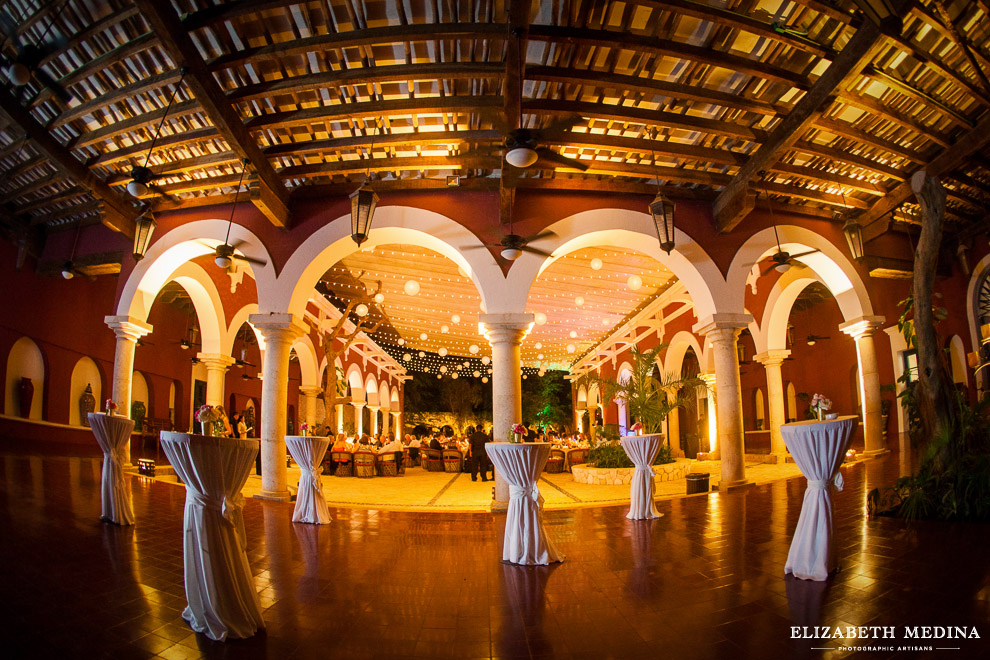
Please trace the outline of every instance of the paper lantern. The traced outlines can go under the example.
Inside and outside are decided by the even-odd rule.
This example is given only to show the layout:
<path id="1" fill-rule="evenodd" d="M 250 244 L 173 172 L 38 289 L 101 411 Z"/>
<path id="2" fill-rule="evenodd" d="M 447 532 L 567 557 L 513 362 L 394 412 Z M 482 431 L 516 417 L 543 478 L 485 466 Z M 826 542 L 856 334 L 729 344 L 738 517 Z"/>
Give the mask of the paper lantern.
<path id="1" fill-rule="evenodd" d="M 642 278 L 638 275 L 631 275 L 627 280 L 627 285 L 628 289 L 632 291 L 636 291 L 641 288 L 643 283 Z"/>
<path id="2" fill-rule="evenodd" d="M 573 344 L 568 344 L 566 348 L 567 352 L 573 354 L 576 350 L 576 346 Z"/>
<path id="3" fill-rule="evenodd" d="M 579 296 L 577 296 L 574 301 L 576 306 L 580 307 L 583 306 L 583 305 L 585 301 L 583 297 Z"/>
<path id="4" fill-rule="evenodd" d="M 441 333 L 445 334 L 449 332 L 449 326 L 446 325 L 442 325 L 440 329 Z"/>
<path id="5" fill-rule="evenodd" d="M 446 365 L 442 365 L 440 368 L 440 372 L 443 373 L 447 373 L 448 369 Z"/>
<path id="6" fill-rule="evenodd" d="M 418 294 L 420 290 L 420 285 L 418 281 L 412 280 L 408 280 L 404 285 L 404 290 L 407 295 L 413 296 Z"/>
<path id="7" fill-rule="evenodd" d="M 427 334 L 425 333 L 421 333 L 419 338 L 421 339 L 419 340 L 426 341 L 427 339 Z"/>
<path id="8" fill-rule="evenodd" d="M 536 342 L 534 346 L 534 348 L 538 350 L 542 349 L 542 343 L 540 342 Z"/>
<path id="9" fill-rule="evenodd" d="M 591 259 L 590 265 L 593 270 L 597 271 L 601 269 L 603 265 L 602 259 L 597 258 Z"/>
<path id="10" fill-rule="evenodd" d="M 451 322 L 455 324 L 460 323 L 461 319 L 459 315 L 455 314 L 451 316 Z"/>
<path id="11" fill-rule="evenodd" d="M 547 317 L 545 313 L 541 312 L 537 312 L 534 316 L 535 323 L 538 325 L 544 325 L 547 321 Z"/>
<path id="12" fill-rule="evenodd" d="M 441 347 L 438 351 L 438 355 L 442 357 L 446 356 L 448 354 L 448 350 L 444 347 Z"/>
<path id="13" fill-rule="evenodd" d="M 412 357 L 411 354 L 407 353 L 403 355 L 403 360 L 407 362 L 411 361 Z"/>
<path id="14" fill-rule="evenodd" d="M 367 315 L 369 311 L 368 305 L 361 303 L 355 307 L 354 311 L 359 317 L 363 317 Z"/>
<path id="15" fill-rule="evenodd" d="M 490 364 L 491 360 L 489 356 L 483 356 L 482 358 L 482 362 L 485 366 L 486 365 Z"/>
<path id="16" fill-rule="evenodd" d="M 374 297 L 374 301 L 378 304 L 380 304 L 384 302 L 385 298 L 384 294 L 380 293 L 376 293 Z"/>
<path id="17" fill-rule="evenodd" d="M 403 338 L 400 337 L 397 341 L 397 343 L 399 346 L 403 346 L 405 342 Z"/>
<path id="18" fill-rule="evenodd" d="M 469 352 L 472 354 L 477 354 L 480 350 L 479 346 L 475 344 L 471 344 L 469 348 Z"/>
<path id="19" fill-rule="evenodd" d="M 480 377 L 481 373 L 477 370 L 473 372 L 473 376 L 476 378 Z"/>
<path id="20" fill-rule="evenodd" d="M 572 338 L 577 338 L 577 332 L 573 330 L 571 332 L 570 330 L 569 336 Z"/>
<path id="21" fill-rule="evenodd" d="M 483 383 L 488 383 L 489 380 L 487 376 L 485 377 L 483 377 L 482 380 Z"/>
<path id="22" fill-rule="evenodd" d="M 425 353 L 424 351 L 419 351 L 418 355 L 420 358 L 424 358 L 426 354 Z"/>

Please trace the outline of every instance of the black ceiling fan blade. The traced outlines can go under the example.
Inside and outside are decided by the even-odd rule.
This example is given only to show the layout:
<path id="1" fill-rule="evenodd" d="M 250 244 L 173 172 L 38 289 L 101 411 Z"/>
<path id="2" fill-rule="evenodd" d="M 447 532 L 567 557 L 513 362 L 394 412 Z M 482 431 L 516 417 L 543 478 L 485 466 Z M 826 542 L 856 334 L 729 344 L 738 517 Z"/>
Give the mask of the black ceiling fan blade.
<path id="1" fill-rule="evenodd" d="M 804 256 L 820 252 L 821 251 L 817 249 L 813 249 L 805 252 L 790 256 L 789 259 L 794 260 L 792 259 L 797 259 Z"/>
<path id="2" fill-rule="evenodd" d="M 538 168 L 540 161 L 554 166 L 554 170 L 556 167 L 571 169 L 575 169 L 583 172 L 589 170 L 590 164 L 579 160 L 570 158 L 554 151 L 547 147 L 538 147 L 536 150 L 539 157 L 537 164 Z"/>
<path id="3" fill-rule="evenodd" d="M 546 238 L 558 236 L 552 231 L 547 230 L 525 238 L 525 242 L 530 242 Z"/>
<path id="4" fill-rule="evenodd" d="M 551 253 L 544 250 L 526 245 L 521 245 L 516 249 L 526 252 L 548 257 L 551 256 Z"/>
<path id="5" fill-rule="evenodd" d="M 535 132 L 539 134 L 545 134 L 558 133 L 568 131 L 576 125 L 584 121 L 580 115 L 569 115 L 557 119 L 553 121 L 547 126 Z"/>
<path id="6" fill-rule="evenodd" d="M 257 265 L 262 266 L 267 266 L 267 261 L 260 259 L 252 257 L 242 255 L 238 254 L 232 254 L 231 258 L 243 261 Z"/>

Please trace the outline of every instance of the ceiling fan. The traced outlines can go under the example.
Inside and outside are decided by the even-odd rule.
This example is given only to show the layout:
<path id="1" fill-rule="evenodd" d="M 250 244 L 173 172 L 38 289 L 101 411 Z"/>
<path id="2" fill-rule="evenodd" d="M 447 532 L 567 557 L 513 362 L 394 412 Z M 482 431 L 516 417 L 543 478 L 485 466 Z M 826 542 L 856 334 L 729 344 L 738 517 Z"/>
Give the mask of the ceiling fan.
<path id="1" fill-rule="evenodd" d="M 4 42 L 10 40 L 17 54 L 12 59 L 0 54 L 0 58 L 5 75 L 15 87 L 24 87 L 33 78 L 41 85 L 48 89 L 64 103 L 68 103 L 73 97 L 65 88 L 41 68 L 41 62 L 67 47 L 68 42 L 64 35 L 46 42 L 45 40 L 54 25 L 56 18 L 66 4 L 66 0 L 54 14 L 38 43 L 22 43 L 17 33 L 17 22 L 4 10 L 0 10 L 0 24 L 3 30 Z"/>
<path id="2" fill-rule="evenodd" d="M 771 256 L 772 264 L 762 271 L 760 275 L 764 276 L 770 272 L 770 270 L 775 270 L 780 273 L 786 273 L 792 266 L 801 267 L 805 267 L 805 265 L 794 260 L 807 255 L 818 252 L 821 250 L 815 249 L 792 255 L 781 248 L 776 224 L 773 215 L 773 210 L 771 200 L 765 185 L 767 175 L 766 171 L 761 170 L 758 174 L 761 178 L 764 184 L 763 188 L 767 203 L 771 221 L 774 231 L 777 252 Z"/>
<path id="3" fill-rule="evenodd" d="M 819 340 L 828 339 L 831 337 L 827 336 L 820 336 L 812 334 L 809 334 L 806 339 L 807 345 L 810 346 L 814 346 Z"/>
<path id="4" fill-rule="evenodd" d="M 235 251 L 239 246 L 247 244 L 247 241 L 240 241 L 234 244 L 230 240 L 230 234 L 240 190 L 247 169 L 248 161 L 245 159 L 242 163 L 243 167 L 233 201 L 225 239 L 223 243 L 216 246 L 215 251 L 215 264 L 219 267 L 226 270 L 231 268 L 234 260 L 238 260 L 262 266 L 268 265 L 266 261 L 241 254 L 236 254 Z"/>
<path id="5" fill-rule="evenodd" d="M 246 360 L 246 345 L 253 344 L 250 334 L 246 331 L 247 325 L 241 327 L 243 331 L 242 341 L 245 346 L 241 348 L 240 357 L 235 359 L 235 366 L 242 369 L 244 366 L 257 367 Z M 237 332 L 240 336 L 241 331 Z"/>

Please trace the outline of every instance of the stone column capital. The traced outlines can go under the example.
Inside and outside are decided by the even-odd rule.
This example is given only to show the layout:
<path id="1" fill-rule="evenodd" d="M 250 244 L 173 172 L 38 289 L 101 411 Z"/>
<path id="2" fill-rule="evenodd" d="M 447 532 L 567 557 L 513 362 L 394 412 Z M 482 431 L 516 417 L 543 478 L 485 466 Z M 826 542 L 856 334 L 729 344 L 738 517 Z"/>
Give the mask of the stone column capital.
<path id="1" fill-rule="evenodd" d="M 366 406 L 366 402 L 362 401 L 351 401 L 350 404 L 354 407 L 358 409 L 362 408 Z"/>
<path id="2" fill-rule="evenodd" d="M 237 362 L 233 357 L 221 354 L 217 354 L 197 353 L 196 357 L 203 363 L 208 370 L 217 370 L 225 372 Z"/>
<path id="3" fill-rule="evenodd" d="M 791 351 L 787 349 L 776 349 L 760 353 L 754 356 L 754 360 L 755 360 L 761 363 L 766 367 L 779 367 L 782 363 L 791 353 Z"/>
<path id="4" fill-rule="evenodd" d="M 377 405 L 375 405 L 367 404 L 367 408 L 373 412 L 376 412 L 381 409 L 381 407 Z"/>
<path id="5" fill-rule="evenodd" d="M 299 389 L 300 393 L 305 396 L 318 396 L 322 393 L 322 389 L 318 387 L 311 387 L 301 386 Z"/>
<path id="6" fill-rule="evenodd" d="M 871 335 L 884 324 L 885 318 L 881 316 L 864 316 L 843 323 L 839 325 L 839 330 L 855 339 L 865 336 Z"/>
<path id="7" fill-rule="evenodd" d="M 266 343 L 271 342 L 283 342 L 289 344 L 301 336 L 308 334 L 309 330 L 307 325 L 298 317 L 291 314 L 273 313 L 271 314 L 253 314 L 249 316 L 249 321 L 262 335 Z"/>
<path id="8" fill-rule="evenodd" d="M 479 320 L 484 326 L 484 335 L 491 344 L 502 343 L 520 344 L 534 322 L 534 315 L 526 313 L 506 313 L 502 314 L 479 314 Z"/>
<path id="9" fill-rule="evenodd" d="M 747 313 L 740 314 L 736 313 L 717 313 L 702 319 L 692 327 L 694 333 L 706 336 L 717 331 L 724 330 L 734 330 L 737 335 L 740 330 L 748 327 L 753 321 L 752 315 Z"/>
<path id="10" fill-rule="evenodd" d="M 716 384 L 716 374 L 713 372 L 707 372 L 703 373 L 699 373 L 698 376 L 709 388 L 714 388 Z"/>
<path id="11" fill-rule="evenodd" d="M 126 316 L 105 316 L 104 321 L 108 327 L 114 330 L 117 339 L 124 339 L 135 342 L 142 337 L 151 333 L 153 329 L 151 325 L 134 317 Z"/>

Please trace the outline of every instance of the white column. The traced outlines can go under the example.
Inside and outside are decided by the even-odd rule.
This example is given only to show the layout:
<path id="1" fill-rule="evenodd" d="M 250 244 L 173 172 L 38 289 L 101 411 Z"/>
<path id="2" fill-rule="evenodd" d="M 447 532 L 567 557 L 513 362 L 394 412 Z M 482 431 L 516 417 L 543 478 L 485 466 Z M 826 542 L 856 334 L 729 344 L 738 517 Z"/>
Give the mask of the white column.
<path id="1" fill-rule="evenodd" d="M 335 405 L 336 410 L 337 428 L 338 433 L 344 433 L 344 404 L 340 403 Z"/>
<path id="2" fill-rule="evenodd" d="M 225 380 L 228 369 L 235 363 L 234 358 L 220 354 L 212 354 L 198 353 L 197 357 L 207 370 L 207 380 L 206 403 L 211 406 L 217 406 L 224 405 Z"/>
<path id="3" fill-rule="evenodd" d="M 355 409 L 355 421 L 356 437 L 360 437 L 364 433 L 363 424 L 363 414 L 362 409 L 367 403 L 363 401 L 352 401 L 351 404 Z"/>
<path id="4" fill-rule="evenodd" d="M 681 409 L 676 408 L 668 414 L 666 421 L 667 427 L 667 441 L 672 453 L 673 457 L 683 457 L 685 452 L 681 449 L 680 440 L 679 417 Z"/>
<path id="5" fill-rule="evenodd" d="M 860 395 L 863 406 L 862 416 L 864 427 L 865 456 L 875 456 L 885 454 L 888 450 L 883 446 L 880 389 L 880 381 L 873 332 L 884 323 L 884 317 L 862 317 L 839 325 L 840 331 L 852 337 L 856 341 Z"/>
<path id="6" fill-rule="evenodd" d="M 381 411 L 382 415 L 381 432 L 385 434 L 389 433 L 390 427 L 390 412 L 387 408 L 382 408 Z"/>
<path id="7" fill-rule="evenodd" d="M 291 314 L 253 314 L 248 318 L 264 339 L 263 373 L 261 422 L 260 429 L 262 468 L 262 490 L 256 498 L 288 501 L 290 496 L 287 486 L 286 447 L 284 441 L 287 417 L 287 402 L 289 355 L 292 343 L 306 332 L 306 326 Z"/>
<path id="8" fill-rule="evenodd" d="M 706 397 L 707 415 L 706 413 L 707 427 L 705 430 L 709 440 L 708 452 L 700 452 L 709 454 L 712 460 L 716 460 L 720 457 L 717 439 L 717 409 L 715 403 L 715 395 L 717 379 L 714 372 L 700 373 L 699 378 L 704 381 L 707 389 Z"/>
<path id="9" fill-rule="evenodd" d="M 371 432 L 376 438 L 379 434 L 378 411 L 380 410 L 380 406 L 374 405 L 367 405 L 370 412 Z"/>
<path id="10" fill-rule="evenodd" d="M 137 340 L 151 333 L 153 329 L 150 324 L 128 316 L 106 316 L 104 320 L 108 327 L 114 331 L 116 338 L 113 378 L 111 393 L 113 401 L 117 404 L 119 412 L 126 417 L 130 416 L 131 397 L 134 359 Z M 123 459 L 125 465 L 130 465 L 130 445 L 126 442 Z M 97 401 L 96 410 L 103 410 L 102 402 Z"/>
<path id="11" fill-rule="evenodd" d="M 753 357 L 765 366 L 766 373 L 769 410 L 769 419 L 771 439 L 771 453 L 777 463 L 783 463 L 787 455 L 787 451 L 780 429 L 781 424 L 786 421 L 786 412 L 781 367 L 782 363 L 790 354 L 790 350 L 772 350 L 759 354 Z"/>
<path id="12" fill-rule="evenodd" d="M 720 491 L 749 483 L 745 476 L 742 404 L 737 347 L 738 332 L 748 325 L 749 315 L 729 314 L 716 314 L 694 326 L 695 332 L 705 335 L 707 340 L 711 342 L 716 376 L 716 396 L 718 439 L 721 457 L 721 472 Z"/>
<path id="13" fill-rule="evenodd" d="M 311 430 L 315 428 L 316 422 L 318 397 L 322 394 L 322 390 L 318 387 L 300 387 L 300 416 L 301 420 L 307 423 Z"/>
<path id="14" fill-rule="evenodd" d="M 393 425 L 394 431 L 397 437 L 399 437 L 402 431 L 400 419 L 401 411 L 390 411 L 393 418 Z"/>
<path id="15" fill-rule="evenodd" d="M 493 423 L 493 439 L 497 442 L 505 442 L 513 424 L 521 422 L 521 343 L 532 323 L 533 314 L 482 314 L 479 318 L 486 328 L 485 335 L 492 347 Z M 503 511 L 507 509 L 509 497 L 508 485 L 496 472 L 495 499 L 492 504 L 492 511 Z"/>

